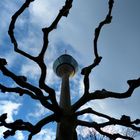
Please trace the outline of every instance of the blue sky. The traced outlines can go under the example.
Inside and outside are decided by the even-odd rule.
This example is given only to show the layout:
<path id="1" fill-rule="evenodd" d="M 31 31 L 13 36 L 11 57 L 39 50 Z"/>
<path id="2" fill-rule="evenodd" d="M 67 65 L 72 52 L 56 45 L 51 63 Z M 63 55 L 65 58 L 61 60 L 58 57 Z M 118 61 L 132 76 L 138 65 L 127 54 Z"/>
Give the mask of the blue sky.
<path id="1" fill-rule="evenodd" d="M 113 19 L 111 24 L 104 27 L 99 38 L 98 46 L 100 55 L 103 57 L 102 61 L 98 67 L 92 72 L 90 79 L 91 84 L 90 91 L 103 88 L 109 90 L 120 92 L 126 91 L 127 87 L 126 80 L 133 79 L 140 77 L 140 38 L 139 40 L 140 34 L 140 16 L 139 14 L 140 0 L 116 0 L 114 5 L 113 14 Z M 75 0 L 69 15 L 67 18 L 62 18 L 58 26 L 57 30 L 53 31 L 50 35 L 49 47 L 46 54 L 46 63 L 48 67 L 48 75 L 46 81 L 48 84 L 56 89 L 57 97 L 59 99 L 60 79 L 55 76 L 52 69 L 53 61 L 59 56 L 64 53 L 65 50 L 77 60 L 79 64 L 79 70 L 75 77 L 71 79 L 71 91 L 73 103 L 77 98 L 75 97 L 81 96 L 83 91 L 82 78 L 80 75 L 80 69 L 85 66 L 91 64 L 94 57 L 93 52 L 93 40 L 94 30 L 98 24 L 106 15 L 108 9 L 107 0 Z M 64 0 L 36 0 L 30 5 L 29 9 L 24 12 L 18 20 L 16 26 L 15 34 L 17 38 L 20 48 L 32 54 L 37 55 L 42 45 L 42 34 L 41 27 L 49 26 L 64 3 Z M 37 86 L 37 80 L 40 73 L 38 66 L 22 56 L 15 53 L 7 32 L 11 17 L 22 4 L 24 0 L 19 1 L 17 0 L 0 0 L 0 7 L 0 57 L 6 58 L 8 62 L 8 68 L 20 75 L 28 76 L 28 80 Z M 19 97 L 15 94 L 12 95 L 8 93 L 4 94 L 0 92 L 0 114 L 8 111 L 9 121 L 13 121 L 14 119 L 21 118 L 27 121 L 36 122 L 45 115 L 50 113 L 48 110 L 43 108 L 38 102 L 34 101 L 27 96 Z M 131 98 L 123 100 L 110 99 L 99 101 L 89 102 L 82 108 L 89 106 L 93 107 L 94 109 L 115 117 L 120 118 L 122 114 L 128 115 L 132 116 L 133 119 L 140 118 L 139 102 L 140 98 L 140 88 L 137 88 Z M 54 128 L 52 127 L 55 123 L 49 125 L 49 127 L 44 128 L 42 132 L 32 140 L 41 139 L 39 140 L 49 139 L 53 140 L 55 136 Z M 0 83 L 2 83 L 11 86 L 15 86 L 11 79 L 4 77 L 0 72 Z M 22 140 L 26 139 L 26 133 L 18 132 L 15 138 L 9 138 L 8 140 L 19 139 L 17 140 Z M 98 119 L 93 116 L 83 116 L 83 120 L 89 118 L 93 120 Z M 0 133 L 0 140 L 4 139 Z M 1 131 L 6 128 L 0 128 Z M 48 135 L 44 135 L 47 131 Z"/>

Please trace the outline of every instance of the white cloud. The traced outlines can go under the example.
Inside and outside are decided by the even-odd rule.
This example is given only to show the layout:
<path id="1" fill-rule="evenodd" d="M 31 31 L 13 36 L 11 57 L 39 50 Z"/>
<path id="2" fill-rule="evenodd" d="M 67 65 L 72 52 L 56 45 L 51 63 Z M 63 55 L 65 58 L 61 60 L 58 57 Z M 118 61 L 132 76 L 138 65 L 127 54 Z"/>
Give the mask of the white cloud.
<path id="1" fill-rule="evenodd" d="M 8 116 L 6 120 L 8 122 L 12 122 L 13 120 L 13 115 L 16 115 L 18 113 L 19 107 L 22 105 L 20 103 L 16 103 L 11 101 L 3 100 L 0 102 L 0 107 L 1 105 L 0 110 L 0 114 L 7 113 L 8 113 Z"/>
<path id="2" fill-rule="evenodd" d="M 22 132 L 21 131 L 17 131 L 15 136 L 14 136 L 16 140 L 25 140 L 25 138 Z"/>
<path id="3" fill-rule="evenodd" d="M 78 126 L 76 130 L 78 135 L 83 136 L 81 137 L 85 138 L 91 135 L 92 132 L 93 136 L 95 133 L 96 137 L 99 133 L 95 130 L 92 128 L 84 127 Z"/>
<path id="4" fill-rule="evenodd" d="M 0 139 L 4 138 L 3 137 L 3 131 L 4 133 L 7 129 L 6 128 L 2 126 L 1 128 L 0 126 Z"/>
<path id="5" fill-rule="evenodd" d="M 56 135 L 54 131 L 51 129 L 42 129 L 40 133 L 39 133 L 35 136 L 34 136 L 33 140 L 55 140 Z"/>
<path id="6" fill-rule="evenodd" d="M 35 110 L 28 114 L 28 117 L 31 118 L 38 118 L 43 116 L 49 113 L 50 113 L 50 111 L 44 107 L 39 103 L 37 103 L 35 109 Z"/>
<path id="7" fill-rule="evenodd" d="M 42 27 L 47 25 L 50 24 L 58 12 L 60 8 L 61 6 L 62 8 L 63 2 L 65 0 L 53 0 L 49 1 L 42 0 L 38 1 L 34 1 L 34 3 L 32 3 L 30 8 L 29 9 L 31 17 L 31 22 L 38 25 Z"/>
<path id="8" fill-rule="evenodd" d="M 21 68 L 21 72 L 19 72 L 23 75 L 35 80 L 36 79 L 37 79 L 40 74 L 40 70 L 38 66 L 37 64 L 36 66 L 36 64 L 29 61 L 27 63 L 23 64 Z"/>
<path id="9" fill-rule="evenodd" d="M 54 63 L 50 62 L 47 67 L 47 71 L 46 82 L 45 80 L 46 84 L 51 85 L 58 84 L 60 82 L 60 78 L 57 77 L 53 70 L 53 64 Z"/>
<path id="10" fill-rule="evenodd" d="M 7 113 L 7 117 L 6 121 L 9 122 L 13 122 L 13 115 L 15 115 L 19 112 L 18 111 L 21 104 L 10 101 L 5 100 L 1 100 L 0 103 L 0 115 L 4 114 L 2 113 Z M 3 136 L 3 132 L 4 132 L 8 129 L 4 127 L 0 127 L 0 138 L 4 137 Z M 20 140 L 24 140 L 22 139 L 17 139 Z"/>

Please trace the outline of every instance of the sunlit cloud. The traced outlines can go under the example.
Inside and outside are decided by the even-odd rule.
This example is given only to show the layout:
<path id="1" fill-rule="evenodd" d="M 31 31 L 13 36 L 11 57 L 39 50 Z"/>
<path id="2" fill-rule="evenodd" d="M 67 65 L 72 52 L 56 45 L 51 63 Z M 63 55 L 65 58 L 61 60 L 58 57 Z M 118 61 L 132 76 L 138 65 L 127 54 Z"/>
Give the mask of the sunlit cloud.
<path id="1" fill-rule="evenodd" d="M 17 131 L 15 136 L 14 136 L 16 140 L 25 140 L 25 138 L 22 132 L 21 131 Z"/>
<path id="2" fill-rule="evenodd" d="M 2 114 L 7 113 L 7 117 L 6 122 L 13 122 L 14 121 L 13 116 L 17 114 L 21 105 L 20 103 L 16 103 L 11 101 L 3 100 L 1 100 L 0 103 L 0 114 Z M 0 138 L 4 137 L 3 136 L 3 132 L 4 132 L 8 129 L 4 127 L 0 127 Z M 23 139 L 18 139 L 21 140 Z M 22 135 L 21 133 L 20 135 Z"/>
<path id="3" fill-rule="evenodd" d="M 16 115 L 18 113 L 19 107 L 22 105 L 20 103 L 16 103 L 11 101 L 3 100 L 0 102 L 0 107 L 1 105 L 0 110 L 0 114 L 7 113 L 9 114 L 7 114 L 8 116 L 6 121 L 8 122 L 12 122 L 13 120 L 13 115 Z"/>

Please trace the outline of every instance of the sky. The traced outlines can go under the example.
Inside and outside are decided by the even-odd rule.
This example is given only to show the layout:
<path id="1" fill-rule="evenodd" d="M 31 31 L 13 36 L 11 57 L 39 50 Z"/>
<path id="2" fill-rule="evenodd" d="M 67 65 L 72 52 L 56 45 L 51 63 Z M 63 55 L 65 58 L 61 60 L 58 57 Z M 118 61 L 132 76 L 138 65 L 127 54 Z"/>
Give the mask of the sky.
<path id="1" fill-rule="evenodd" d="M 112 12 L 113 18 L 112 23 L 104 27 L 99 38 L 98 46 L 99 53 L 103 58 L 99 66 L 95 68 L 90 76 L 90 91 L 94 91 L 98 89 L 104 89 L 117 92 L 124 92 L 128 89 L 127 80 L 138 78 L 140 75 L 140 45 L 140 27 L 139 29 L 140 21 L 140 16 L 139 14 L 140 0 L 115 0 L 114 7 Z M 48 74 L 45 82 L 56 90 L 58 101 L 59 99 L 61 81 L 54 73 L 52 67 L 53 63 L 57 57 L 63 54 L 67 49 L 67 53 L 73 56 L 77 61 L 79 65 L 79 70 L 74 77 L 70 80 L 72 104 L 82 95 L 83 88 L 82 77 L 79 72 L 82 68 L 91 64 L 94 57 L 93 50 L 93 44 L 94 30 L 98 25 L 100 21 L 104 19 L 108 11 L 107 0 L 74 0 L 72 8 L 68 17 L 66 18 L 63 17 L 59 23 L 57 29 L 52 32 L 49 37 L 49 47 L 46 53 L 45 60 L 48 70 Z M 35 0 L 25 12 L 21 15 L 16 24 L 15 35 L 21 49 L 33 55 L 37 55 L 42 45 L 42 33 L 41 29 L 44 27 L 49 26 L 65 2 L 64 0 Z M 40 74 L 39 67 L 31 61 L 15 53 L 7 32 L 11 17 L 19 8 L 23 4 L 24 0 L 0 0 L 0 57 L 5 58 L 8 63 L 7 67 L 18 75 L 24 75 L 28 77 L 28 81 L 36 85 Z M 9 93 L 4 94 L 0 92 L 0 114 L 8 112 L 8 117 L 7 121 L 11 122 L 16 119 L 22 118 L 23 120 L 35 123 L 45 116 L 51 113 L 50 111 L 44 108 L 38 102 L 34 101 L 27 96 L 18 97 L 18 95 Z M 114 99 L 110 99 L 94 101 L 89 102 L 81 108 L 85 108 L 89 106 L 96 110 L 114 117 L 119 118 L 124 114 L 129 115 L 134 119 L 140 118 L 140 112 L 139 108 L 140 102 L 140 88 L 137 88 L 131 98 L 120 100 Z M 51 123 L 49 126 L 44 128 L 38 135 L 33 138 L 33 140 L 55 140 L 55 123 Z M 7 86 L 15 86 L 16 84 L 9 78 L 3 76 L 0 71 L 0 83 L 1 83 Z M 14 137 L 7 138 L 9 140 L 23 140 L 27 139 L 27 133 L 18 131 Z M 84 115 L 81 119 L 99 120 L 97 117 Z M 4 131 L 6 129 L 0 126 L 0 132 Z M 0 133 L 0 140 L 3 140 L 2 133 Z"/>

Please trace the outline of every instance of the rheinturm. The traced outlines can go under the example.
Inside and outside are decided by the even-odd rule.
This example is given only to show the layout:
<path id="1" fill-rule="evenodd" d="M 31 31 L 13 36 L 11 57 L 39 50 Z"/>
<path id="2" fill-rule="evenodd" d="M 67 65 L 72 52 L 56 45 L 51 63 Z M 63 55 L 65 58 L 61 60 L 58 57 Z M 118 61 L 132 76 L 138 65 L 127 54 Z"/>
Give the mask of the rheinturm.
<path id="1" fill-rule="evenodd" d="M 64 117 L 57 125 L 57 132 L 56 136 L 57 140 L 72 140 L 73 135 L 72 137 L 73 132 L 69 132 L 74 130 L 71 130 L 71 127 L 67 119 L 68 119 L 67 116 L 68 114 L 68 117 L 71 112 L 71 102 L 70 93 L 69 78 L 73 76 L 77 71 L 78 67 L 78 63 L 77 62 L 72 56 L 67 54 L 64 54 L 62 55 L 56 59 L 53 65 L 53 69 L 57 76 L 58 76 L 62 79 L 61 88 L 60 99 L 60 103 L 59 103 L 61 108 L 66 115 L 64 115 Z M 67 130 L 65 129 L 69 129 L 69 131 Z"/>

